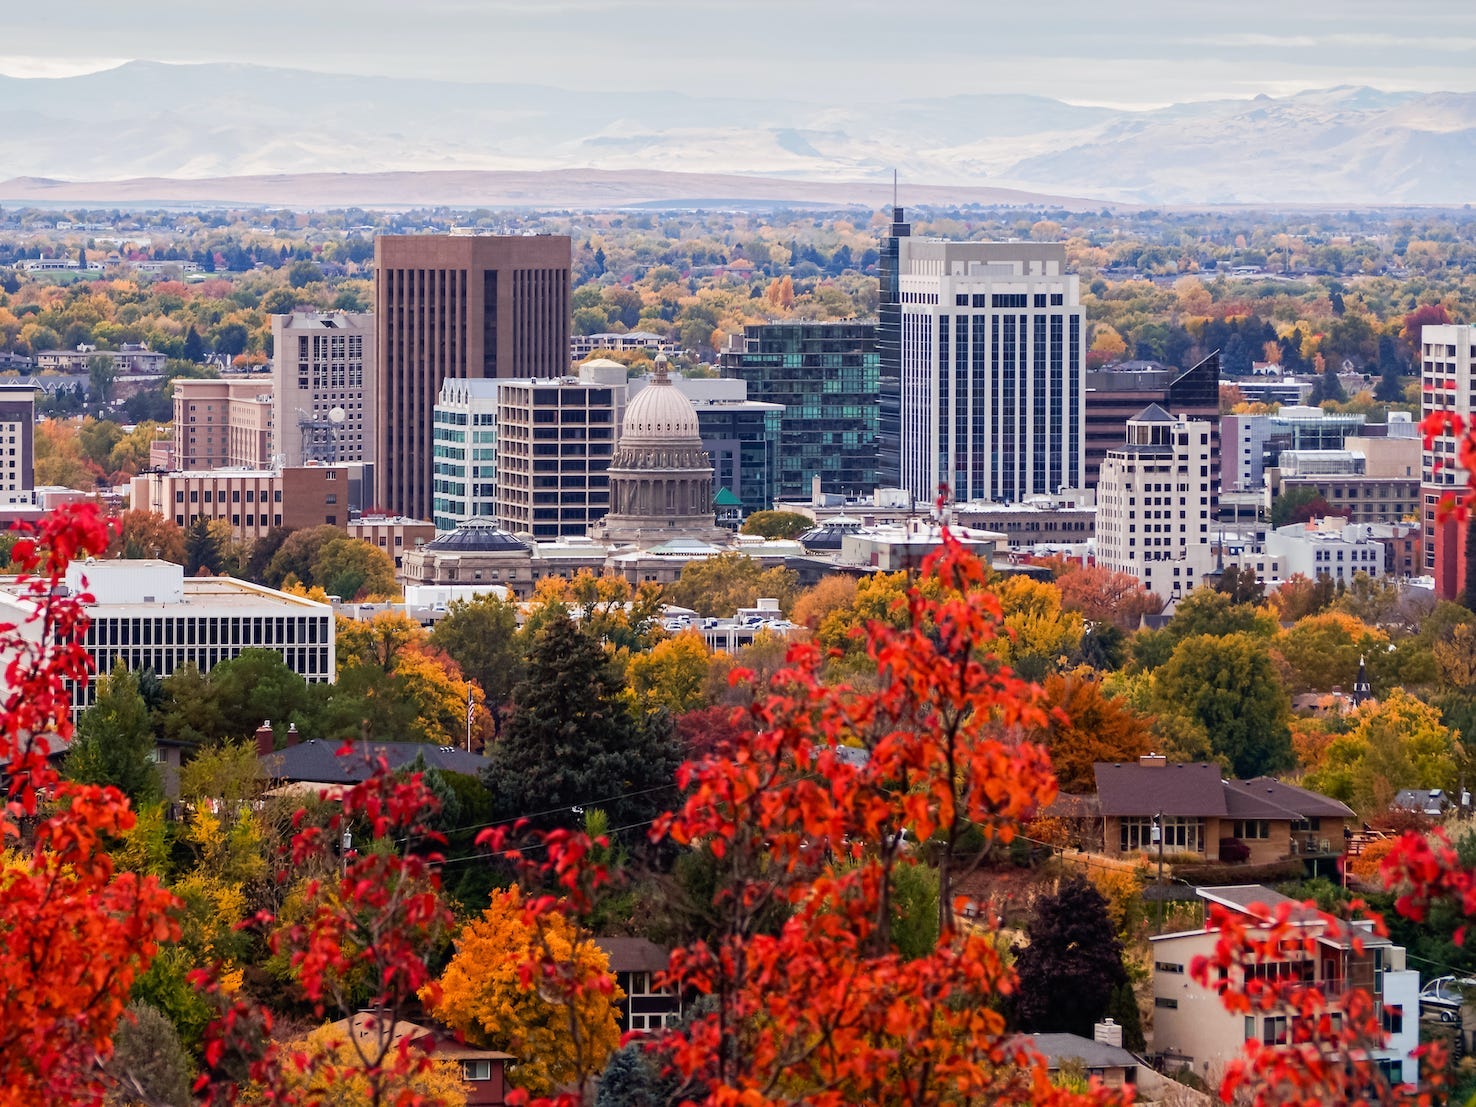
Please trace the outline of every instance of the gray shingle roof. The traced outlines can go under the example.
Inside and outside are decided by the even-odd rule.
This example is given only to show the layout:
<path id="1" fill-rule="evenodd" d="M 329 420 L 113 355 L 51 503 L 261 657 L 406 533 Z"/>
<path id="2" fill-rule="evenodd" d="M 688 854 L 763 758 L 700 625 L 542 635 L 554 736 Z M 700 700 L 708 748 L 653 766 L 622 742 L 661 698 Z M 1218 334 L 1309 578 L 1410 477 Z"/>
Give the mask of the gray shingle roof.
<path id="1" fill-rule="evenodd" d="M 1124 1048 L 1100 1042 L 1069 1033 L 1033 1033 L 1026 1036 L 1035 1049 L 1046 1059 L 1048 1069 L 1058 1069 L 1063 1061 L 1078 1060 L 1088 1069 L 1122 1067 L 1132 1069 L 1139 1065 L 1138 1059 Z"/>
<path id="2" fill-rule="evenodd" d="M 1227 811 L 1220 767 L 1213 763 L 1170 763 L 1159 766 L 1147 766 L 1132 762 L 1094 764 L 1100 810 L 1104 816 L 1151 816 L 1160 812 L 1167 816 L 1225 816 Z"/>
<path id="3" fill-rule="evenodd" d="M 627 937 L 596 937 L 598 947 L 608 955 L 611 972 L 664 972 L 669 968 L 670 954 L 666 949 L 646 939 Z"/>
<path id="4" fill-rule="evenodd" d="M 259 759 L 263 775 L 272 781 L 341 784 L 354 783 L 367 779 L 371 772 L 370 758 L 383 755 L 392 771 L 412 765 L 418 756 L 423 756 L 427 767 L 477 776 L 487 764 L 485 758 L 454 747 L 441 747 L 415 742 L 353 742 L 353 754 L 338 758 L 337 752 L 344 744 L 340 742 L 313 739 L 276 751 Z"/>

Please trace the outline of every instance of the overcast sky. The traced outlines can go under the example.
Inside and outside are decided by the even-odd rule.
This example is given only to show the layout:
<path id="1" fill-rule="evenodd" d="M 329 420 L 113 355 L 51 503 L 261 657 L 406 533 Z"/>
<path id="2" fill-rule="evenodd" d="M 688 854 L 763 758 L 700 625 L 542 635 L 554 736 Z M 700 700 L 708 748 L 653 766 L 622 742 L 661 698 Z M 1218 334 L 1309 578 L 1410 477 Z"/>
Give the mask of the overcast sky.
<path id="1" fill-rule="evenodd" d="M 1402 90 L 1476 91 L 1476 4 L 1469 0 L 1141 0 L 1057 0 L 1045 3 L 991 0 L 293 0 L 222 3 L 215 0 L 72 0 L 62 5 L 12 5 L 0 45 L 0 74 L 54 77 L 102 68 L 130 59 L 187 62 L 235 61 L 337 72 L 549 84 L 572 88 L 671 89 L 729 95 L 851 102 L 984 92 L 1038 93 L 1078 102 L 1145 105 L 1355 84 Z"/>

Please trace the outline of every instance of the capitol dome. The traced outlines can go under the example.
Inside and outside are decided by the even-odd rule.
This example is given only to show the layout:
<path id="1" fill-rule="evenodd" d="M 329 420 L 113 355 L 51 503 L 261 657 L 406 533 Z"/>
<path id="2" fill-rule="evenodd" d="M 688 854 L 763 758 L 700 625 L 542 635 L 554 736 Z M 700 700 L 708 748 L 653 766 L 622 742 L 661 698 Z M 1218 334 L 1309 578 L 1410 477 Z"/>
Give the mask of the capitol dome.
<path id="1" fill-rule="evenodd" d="M 610 493 L 610 511 L 596 527 L 596 536 L 607 542 L 643 544 L 687 537 L 707 541 L 727 535 L 715 525 L 712 463 L 703 446 L 697 414 L 690 400 L 670 382 L 665 355 L 660 355 L 649 384 L 628 401 L 614 455 L 607 470 Z"/>
<path id="2" fill-rule="evenodd" d="M 648 442 L 666 445 L 688 444 L 679 440 L 694 440 L 700 443 L 700 431 L 697 414 L 690 400 L 672 384 L 666 370 L 665 356 L 657 357 L 656 371 L 647 385 L 627 403 L 620 435 L 622 444 Z"/>

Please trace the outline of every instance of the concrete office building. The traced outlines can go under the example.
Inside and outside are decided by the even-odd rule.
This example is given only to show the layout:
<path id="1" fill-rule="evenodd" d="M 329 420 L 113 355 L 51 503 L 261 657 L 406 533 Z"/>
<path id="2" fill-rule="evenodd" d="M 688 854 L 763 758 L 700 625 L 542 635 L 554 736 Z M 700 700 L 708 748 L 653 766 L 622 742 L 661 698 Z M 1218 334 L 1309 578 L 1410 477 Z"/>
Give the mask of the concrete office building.
<path id="1" fill-rule="evenodd" d="M 823 492 L 854 495 L 877 487 L 879 359 L 875 324 L 846 322 L 765 324 L 745 327 L 743 335 L 734 335 L 718 360 L 724 376 L 746 381 L 748 400 L 783 405 L 771 499 L 799 499 L 810 495 L 817 475 Z"/>
<path id="2" fill-rule="evenodd" d="M 378 237 L 375 249 L 375 447 L 378 507 L 388 512 L 418 518 L 430 517 L 433 507 L 432 415 L 443 382 L 449 378 L 552 378 L 568 370 L 571 244 L 566 236 L 511 237 L 426 235 Z"/>
<path id="3" fill-rule="evenodd" d="M 626 406 L 626 368 L 606 358 L 581 365 L 577 374 L 551 381 L 535 380 L 499 382 L 496 424 L 496 521 L 505 529 L 541 540 L 567 536 L 582 536 L 611 509 L 610 480 L 607 472 L 616 451 L 618 431 Z"/>
<path id="4" fill-rule="evenodd" d="M 895 306 L 885 299 L 880 345 L 882 484 L 895 484 L 926 503 L 945 485 L 953 498 L 1007 503 L 1084 484 L 1084 318 L 1076 276 L 1067 273 L 1065 248 L 1061 244 L 953 242 L 898 237 Z M 889 408 L 896 402 L 896 468 L 891 470 Z M 895 335 L 887 333 L 895 309 Z"/>
<path id="5" fill-rule="evenodd" d="M 1343 449 L 1347 438 L 1364 434 L 1366 415 L 1326 412 L 1317 407 L 1287 406 L 1274 414 L 1226 415 L 1222 421 L 1224 447 L 1221 457 L 1221 488 L 1226 491 L 1250 491 L 1264 486 L 1266 469 L 1276 466 L 1282 450 L 1317 451 Z"/>
<path id="6" fill-rule="evenodd" d="M 177 378 L 174 383 L 174 398 L 172 468 L 182 470 L 203 470 L 227 467 L 264 470 L 271 466 L 274 449 L 273 377 L 262 375 L 243 377 L 214 379 Z"/>
<path id="7" fill-rule="evenodd" d="M 1173 369 L 1155 362 L 1133 361 L 1086 372 L 1083 429 L 1085 443 L 1084 488 L 1096 488 L 1101 464 L 1108 451 L 1122 444 L 1127 421 L 1150 404 L 1156 404 L 1171 412 L 1211 423 L 1213 455 L 1218 466 L 1220 447 L 1219 383 L 1220 363 L 1218 351 L 1187 370 Z"/>
<path id="8" fill-rule="evenodd" d="M 34 426 L 35 390 L 29 387 L 0 386 L 0 503 L 30 502 L 34 487 Z"/>
<path id="9" fill-rule="evenodd" d="M 374 316 L 366 313 L 295 312 L 272 316 L 273 354 L 273 422 L 276 432 L 274 451 L 281 464 L 298 465 L 314 462 L 373 462 L 375 437 Z"/>
<path id="10" fill-rule="evenodd" d="M 1099 477 L 1096 531 L 1098 565 L 1134 576 L 1150 591 L 1169 601 L 1189 593 L 1214 566 L 1210 533 L 1214 484 L 1217 476 L 1211 464 L 1211 427 L 1208 422 L 1185 420 L 1153 404 L 1127 423 L 1126 442 L 1107 453 Z"/>
<path id="11" fill-rule="evenodd" d="M 1436 596 L 1452 600 L 1464 593 L 1466 526 L 1461 521 L 1441 517 L 1441 500 L 1460 496 L 1468 486 L 1469 473 L 1458 464 L 1460 438 L 1449 431 L 1432 437 L 1421 451 L 1421 508 L 1425 573 L 1434 576 Z M 1421 378 L 1422 416 L 1455 415 L 1469 421 L 1473 411 L 1473 368 L 1476 364 L 1476 329 L 1469 325 L 1436 325 L 1423 327 L 1421 342 Z"/>
<path id="12" fill-rule="evenodd" d="M 203 672 L 249 648 L 278 650 L 289 668 L 310 682 L 332 682 L 335 678 L 335 622 L 330 606 L 236 579 L 224 577 L 185 578 L 181 565 L 155 560 L 88 560 L 71 563 L 66 584 L 74 592 L 87 591 L 95 598 L 87 607 L 89 623 L 81 641 L 97 673 L 107 674 L 120 662 L 134 673 L 149 669 L 164 678 L 186 663 L 193 663 Z M 23 635 L 34 636 L 38 624 L 25 620 L 35 605 L 23 585 L 11 581 L 0 585 L 0 617 L 17 622 Z M 96 682 L 72 685 L 74 712 L 95 701 Z"/>
<path id="13" fill-rule="evenodd" d="M 608 469 L 626 400 L 626 368 L 606 358 L 581 365 L 578 374 L 548 379 L 502 380 L 448 379 L 434 411 L 434 521 L 437 532 L 451 531 L 475 519 L 493 520 L 505 530 L 542 539 L 583 534 L 609 510 Z"/>

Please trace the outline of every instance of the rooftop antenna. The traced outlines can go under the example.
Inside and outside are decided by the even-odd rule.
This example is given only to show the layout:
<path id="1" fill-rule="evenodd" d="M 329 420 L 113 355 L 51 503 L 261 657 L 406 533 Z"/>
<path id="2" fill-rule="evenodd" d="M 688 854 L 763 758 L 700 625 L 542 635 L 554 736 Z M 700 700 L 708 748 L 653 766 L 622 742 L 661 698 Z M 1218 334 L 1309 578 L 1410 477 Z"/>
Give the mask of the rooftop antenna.
<path id="1" fill-rule="evenodd" d="M 898 203 L 898 171 L 894 166 L 894 190 L 893 207 L 896 208 Z"/>

